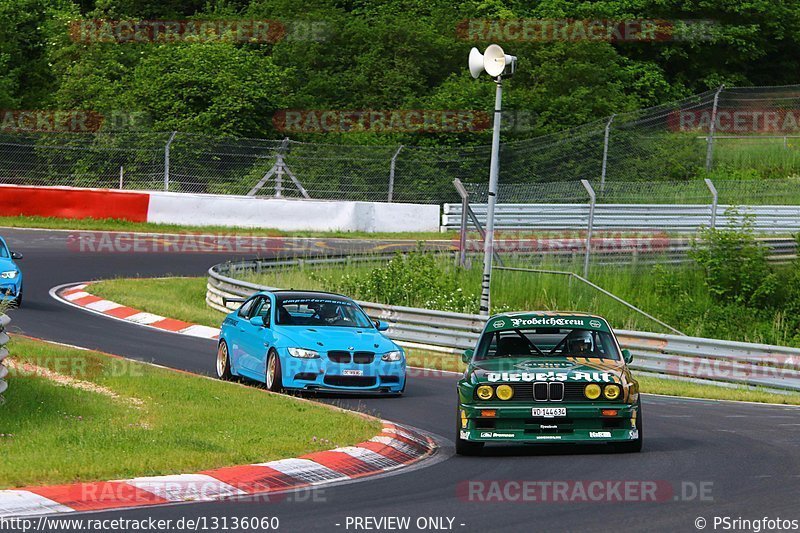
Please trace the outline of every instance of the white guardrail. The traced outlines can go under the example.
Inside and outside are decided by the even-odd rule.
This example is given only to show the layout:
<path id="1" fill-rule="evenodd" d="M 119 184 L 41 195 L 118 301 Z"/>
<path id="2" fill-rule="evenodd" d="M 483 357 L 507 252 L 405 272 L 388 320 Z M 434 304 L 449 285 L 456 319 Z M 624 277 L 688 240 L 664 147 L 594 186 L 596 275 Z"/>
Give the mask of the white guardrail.
<path id="1" fill-rule="evenodd" d="M 597 203 L 594 207 L 592 226 L 594 231 L 622 231 L 641 232 L 648 229 L 669 232 L 695 232 L 702 226 L 726 227 L 729 221 L 725 213 L 728 205 L 715 206 L 700 204 L 609 204 Z M 517 204 L 501 203 L 496 205 L 495 230 L 519 230 L 526 229 L 549 230 L 585 230 L 589 222 L 590 205 L 584 203 L 566 204 Z M 740 213 L 751 213 L 754 217 L 754 231 L 766 233 L 786 233 L 800 231 L 800 206 L 782 205 L 751 205 L 737 207 Z M 443 205 L 442 228 L 458 230 L 461 223 L 462 204 L 458 203 L 448 203 Z M 471 208 L 482 225 L 486 222 L 487 204 L 471 204 Z"/>
<path id="2" fill-rule="evenodd" d="M 615 330 L 621 345 L 631 351 L 634 356 L 633 368 L 643 373 L 667 378 L 709 382 L 720 385 L 758 387 L 781 391 L 800 391 L 800 349 L 768 345 L 625 330 Z M 391 325 L 386 334 L 394 340 L 414 345 L 426 345 L 453 352 L 473 348 L 486 321 L 485 316 L 389 305 L 358 301 L 359 305 L 374 319 L 384 320 Z M 214 265 L 208 270 L 206 304 L 219 311 L 228 312 L 239 306 L 226 306 L 223 298 L 246 297 L 260 290 L 269 290 L 274 288 L 238 280 L 235 275 L 247 272 L 259 272 L 270 268 L 300 264 L 301 260 L 256 260 Z M 352 261 L 358 259 L 327 258 L 302 260 L 307 265 Z"/>
<path id="3" fill-rule="evenodd" d="M 10 323 L 10 317 L 5 314 L 0 314 L 0 403 L 2 403 L 2 395 L 8 387 L 8 384 L 6 380 L 8 373 L 8 369 L 4 363 L 9 354 L 6 346 L 9 340 L 6 330 L 7 325 Z"/>

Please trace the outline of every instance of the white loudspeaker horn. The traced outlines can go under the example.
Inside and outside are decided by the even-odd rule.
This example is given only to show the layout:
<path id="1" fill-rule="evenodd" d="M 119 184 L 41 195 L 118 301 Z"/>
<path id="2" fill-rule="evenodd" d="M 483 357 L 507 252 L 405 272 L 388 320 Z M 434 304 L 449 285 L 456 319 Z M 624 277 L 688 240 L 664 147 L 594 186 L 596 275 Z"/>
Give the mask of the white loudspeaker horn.
<path id="1" fill-rule="evenodd" d="M 470 72 L 473 78 L 478 78 L 484 69 L 484 57 L 477 48 L 473 47 L 470 52 L 468 61 L 469 67 Z"/>
<path id="2" fill-rule="evenodd" d="M 506 66 L 506 58 L 511 56 L 506 56 L 502 48 L 499 45 L 493 44 L 488 46 L 483 56 L 483 66 L 487 73 L 493 78 L 502 74 Z"/>

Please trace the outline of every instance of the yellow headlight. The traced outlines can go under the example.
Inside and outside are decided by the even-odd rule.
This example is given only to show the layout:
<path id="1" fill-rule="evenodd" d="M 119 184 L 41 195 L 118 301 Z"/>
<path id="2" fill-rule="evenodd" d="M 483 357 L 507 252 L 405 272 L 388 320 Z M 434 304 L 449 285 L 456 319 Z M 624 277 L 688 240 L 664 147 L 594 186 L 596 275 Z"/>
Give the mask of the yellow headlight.
<path id="1" fill-rule="evenodd" d="M 590 400 L 594 400 L 600 397 L 602 391 L 599 385 L 594 383 L 586 385 L 584 392 L 585 396 Z"/>
<path id="2" fill-rule="evenodd" d="M 494 393 L 494 389 L 490 386 L 486 385 L 482 385 L 477 388 L 477 396 L 483 400 L 487 400 L 491 399 Z"/>
<path id="3" fill-rule="evenodd" d="M 621 391 L 620 387 L 617 385 L 607 385 L 604 390 L 604 394 L 605 398 L 609 400 L 613 400 L 617 399 L 620 395 Z"/>
<path id="4" fill-rule="evenodd" d="M 501 385 L 497 387 L 496 392 L 497 397 L 501 400 L 510 400 L 513 396 L 513 388 L 508 385 Z"/>

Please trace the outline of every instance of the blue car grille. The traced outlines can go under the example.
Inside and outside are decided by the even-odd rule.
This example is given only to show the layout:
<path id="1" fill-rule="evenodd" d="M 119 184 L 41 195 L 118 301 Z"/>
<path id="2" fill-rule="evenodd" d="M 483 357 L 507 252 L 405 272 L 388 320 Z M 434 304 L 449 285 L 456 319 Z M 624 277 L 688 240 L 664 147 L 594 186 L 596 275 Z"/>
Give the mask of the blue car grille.
<path id="1" fill-rule="evenodd" d="M 360 351 L 356 351 L 351 354 L 349 351 L 333 350 L 328 352 L 328 357 L 331 362 L 339 363 L 371 364 L 374 360 L 375 355 L 374 352 Z"/>

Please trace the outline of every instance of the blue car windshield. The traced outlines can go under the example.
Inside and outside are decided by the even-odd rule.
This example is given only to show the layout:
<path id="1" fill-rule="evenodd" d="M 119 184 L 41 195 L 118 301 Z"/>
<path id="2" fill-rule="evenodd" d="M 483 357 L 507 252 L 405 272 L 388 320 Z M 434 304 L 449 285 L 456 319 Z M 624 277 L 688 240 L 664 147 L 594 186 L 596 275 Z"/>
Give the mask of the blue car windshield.
<path id="1" fill-rule="evenodd" d="M 280 325 L 292 325 L 322 327 L 328 327 L 332 326 L 339 327 L 370 328 L 374 327 L 371 321 L 355 303 L 349 300 L 320 297 L 318 298 L 287 298 L 278 300 L 276 312 L 276 323 Z"/>

